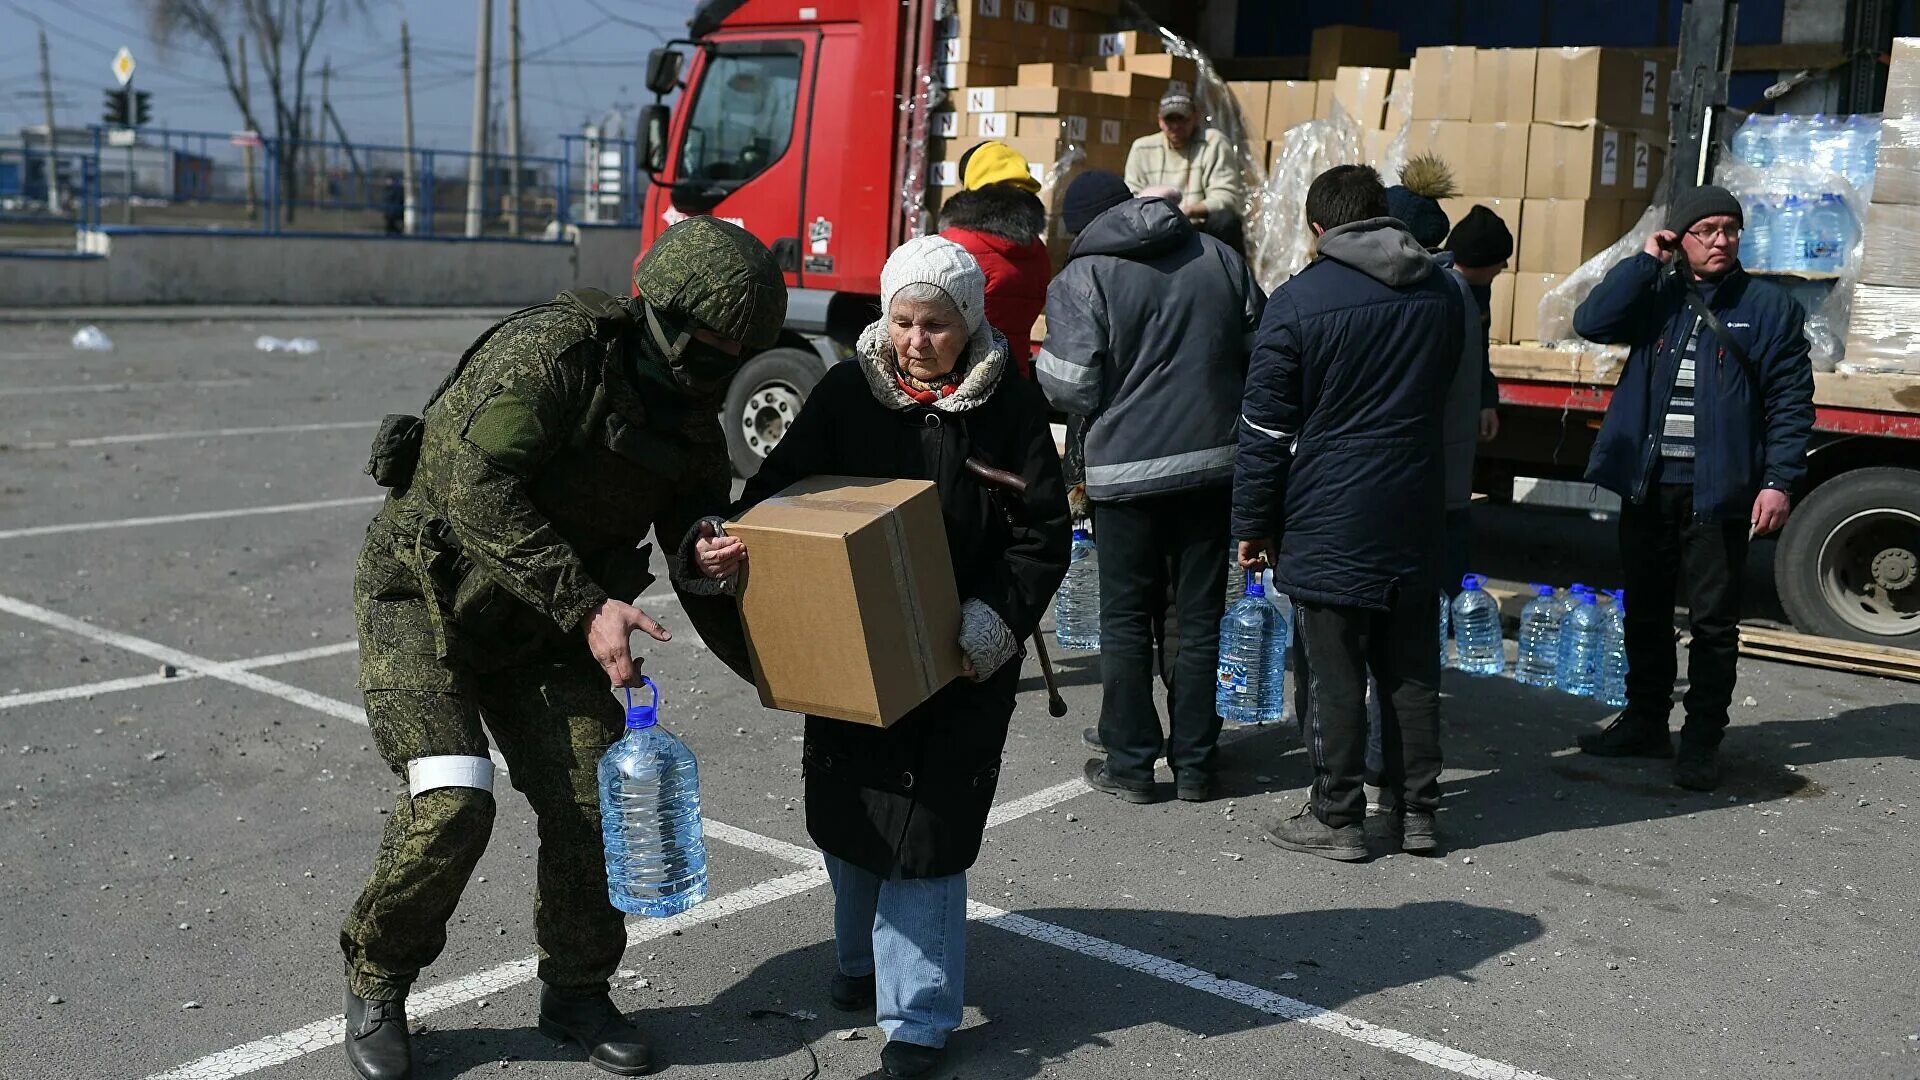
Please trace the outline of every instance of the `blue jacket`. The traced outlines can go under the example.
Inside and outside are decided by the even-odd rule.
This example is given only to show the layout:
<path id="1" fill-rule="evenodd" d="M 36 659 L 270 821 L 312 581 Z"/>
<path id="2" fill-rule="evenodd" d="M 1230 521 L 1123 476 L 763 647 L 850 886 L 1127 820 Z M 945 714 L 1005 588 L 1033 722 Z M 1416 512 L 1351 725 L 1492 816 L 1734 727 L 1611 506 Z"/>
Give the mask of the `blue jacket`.
<path id="1" fill-rule="evenodd" d="M 1746 520 L 1762 486 L 1791 493 L 1806 473 L 1806 451 L 1813 423 L 1813 380 L 1801 306 L 1783 291 L 1736 268 L 1716 282 L 1699 282 L 1708 305 L 1751 359 L 1751 373 L 1703 326 L 1696 352 L 1694 506 L 1696 520 Z M 1632 346 L 1586 468 L 1587 479 L 1633 502 L 1644 501 L 1657 462 L 1661 432 L 1685 340 L 1695 316 L 1686 304 L 1683 284 L 1651 256 L 1641 252 L 1615 266 L 1574 313 L 1574 332 L 1594 342 Z"/>
<path id="2" fill-rule="evenodd" d="M 1271 539 L 1277 548 L 1276 584 L 1291 596 L 1324 604 L 1387 610 L 1403 588 L 1432 589 L 1444 512 L 1442 416 L 1466 339 L 1464 292 L 1395 219 L 1380 218 L 1330 229 L 1319 241 L 1320 256 L 1278 289 L 1268 300 L 1252 356 L 1238 428 L 1232 534 L 1239 539 Z"/>

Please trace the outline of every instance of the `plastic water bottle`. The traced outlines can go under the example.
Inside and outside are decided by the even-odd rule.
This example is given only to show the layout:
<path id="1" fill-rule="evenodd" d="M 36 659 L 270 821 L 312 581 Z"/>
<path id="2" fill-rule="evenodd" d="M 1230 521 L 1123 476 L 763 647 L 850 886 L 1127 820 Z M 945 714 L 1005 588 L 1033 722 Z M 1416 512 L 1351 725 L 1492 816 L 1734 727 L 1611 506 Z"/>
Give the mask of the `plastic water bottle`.
<path id="1" fill-rule="evenodd" d="M 1443 589 L 1439 594 L 1438 636 L 1439 640 L 1439 666 L 1444 670 L 1448 664 L 1448 642 L 1450 627 L 1450 601 Z"/>
<path id="2" fill-rule="evenodd" d="M 1791 272 L 1803 270 L 1800 236 L 1801 224 L 1806 212 L 1806 204 L 1799 196 L 1789 195 L 1782 200 L 1771 221 L 1770 256 L 1769 265 L 1774 271 Z"/>
<path id="3" fill-rule="evenodd" d="M 1610 707 L 1623 708 L 1627 705 L 1626 679 L 1629 668 L 1625 645 L 1624 618 L 1624 590 L 1609 590 L 1608 594 L 1614 602 L 1606 609 L 1598 696 Z"/>
<path id="4" fill-rule="evenodd" d="M 707 892 L 706 855 L 701 817 L 697 758 L 685 745 L 657 722 L 659 691 L 650 679 L 642 679 L 653 695 L 650 705 L 634 706 L 628 690 L 627 733 L 602 756 L 598 773 L 609 898 L 624 913 L 664 918 L 684 911 L 703 901 Z"/>
<path id="5" fill-rule="evenodd" d="M 1065 578 L 1055 598 L 1056 641 L 1062 650 L 1097 651 L 1100 647 L 1100 588 L 1097 549 L 1093 540 L 1085 529 L 1074 529 L 1072 535 L 1069 564 Z"/>
<path id="6" fill-rule="evenodd" d="M 1291 711 L 1288 702 L 1286 670 L 1292 637 L 1292 608 L 1290 599 L 1278 591 L 1270 588 L 1263 581 L 1263 590 L 1274 613 L 1274 620 L 1267 641 L 1266 661 L 1262 680 L 1263 702 L 1261 710 L 1265 722 L 1279 722 L 1291 719 Z"/>
<path id="7" fill-rule="evenodd" d="M 1742 252 L 1752 252 L 1752 258 L 1746 261 L 1749 269 L 1772 269 L 1772 230 L 1774 211 L 1771 198 L 1764 193 L 1758 193 L 1743 199 L 1744 233 Z"/>
<path id="8" fill-rule="evenodd" d="M 1855 115 L 1848 120 L 1850 138 L 1847 158 L 1846 175 L 1863 199 L 1871 195 L 1877 167 L 1877 156 L 1882 133 L 1881 118 L 1869 115 Z"/>
<path id="9" fill-rule="evenodd" d="M 1485 576 L 1476 574 L 1469 574 L 1462 578 L 1462 590 L 1453 600 L 1453 622 L 1456 648 L 1455 665 L 1458 669 L 1476 674 L 1498 675 L 1504 670 L 1504 658 L 1498 604 L 1484 589 Z"/>
<path id="10" fill-rule="evenodd" d="M 1243 596 L 1224 614 L 1220 627 L 1215 708 L 1224 720 L 1242 724 L 1257 724 L 1267 719 L 1267 709 L 1275 696 L 1267 689 L 1273 652 L 1270 646 L 1279 612 L 1267 601 L 1264 587 L 1258 579 L 1249 577 Z"/>
<path id="11" fill-rule="evenodd" d="M 1535 584 L 1536 597 L 1524 606 L 1521 611 L 1514 679 L 1526 685 L 1540 687 L 1555 686 L 1561 616 L 1563 612 L 1553 586 Z"/>
<path id="12" fill-rule="evenodd" d="M 1799 270 L 1822 273 L 1838 273 L 1842 267 L 1851 244 L 1852 221 L 1844 203 L 1837 194 L 1822 194 L 1811 203 L 1802 216 L 1798 226 L 1800 258 Z"/>
<path id="13" fill-rule="evenodd" d="M 1732 141 L 1732 148 L 1735 158 L 1754 168 L 1764 168 L 1772 163 L 1774 125 L 1774 117 L 1757 114 L 1750 117 L 1735 134 Z"/>
<path id="14" fill-rule="evenodd" d="M 1597 606 L 1597 597 L 1591 592 L 1578 593 L 1578 603 L 1562 621 L 1560 631 L 1560 648 L 1556 681 L 1561 690 L 1582 697 L 1595 697 L 1598 692 L 1599 669 L 1603 645 L 1604 617 Z"/>

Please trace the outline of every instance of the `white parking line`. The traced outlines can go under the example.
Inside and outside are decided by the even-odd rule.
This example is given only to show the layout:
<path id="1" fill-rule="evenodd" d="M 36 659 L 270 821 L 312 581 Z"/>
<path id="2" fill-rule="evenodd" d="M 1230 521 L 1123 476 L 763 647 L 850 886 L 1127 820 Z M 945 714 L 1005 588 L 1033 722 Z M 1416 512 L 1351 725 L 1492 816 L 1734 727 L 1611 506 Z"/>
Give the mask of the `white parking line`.
<path id="1" fill-rule="evenodd" d="M 372 504 L 384 500 L 385 495 L 366 495 L 308 502 L 113 520 L 38 526 L 0 530 L 0 540 L 68 533 L 119 529 L 254 516 L 283 514 Z"/>
<path id="2" fill-rule="evenodd" d="M 157 674 L 124 678 L 37 691 L 23 692 L 0 696 L 0 710 L 79 698 L 90 698 L 97 695 L 189 681 L 205 677 L 202 671 L 184 667 L 172 676 Z M 230 662 L 227 666 L 237 670 L 253 670 L 334 656 L 358 651 L 358 642 L 351 641 Z"/>
<path id="3" fill-rule="evenodd" d="M 254 380 L 248 378 L 170 381 L 94 383 L 17 387 L 0 387 L 0 397 L 43 395 L 70 393 L 124 392 L 154 390 L 231 388 L 248 385 Z"/>
<path id="4" fill-rule="evenodd" d="M 370 429 L 378 426 L 378 421 L 348 421 L 344 422 L 322 422 L 297 424 L 112 435 L 64 440 L 38 441 L 15 444 L 13 448 L 21 450 L 43 450 L 131 444 L 176 440 L 220 438 L 245 436 Z"/>

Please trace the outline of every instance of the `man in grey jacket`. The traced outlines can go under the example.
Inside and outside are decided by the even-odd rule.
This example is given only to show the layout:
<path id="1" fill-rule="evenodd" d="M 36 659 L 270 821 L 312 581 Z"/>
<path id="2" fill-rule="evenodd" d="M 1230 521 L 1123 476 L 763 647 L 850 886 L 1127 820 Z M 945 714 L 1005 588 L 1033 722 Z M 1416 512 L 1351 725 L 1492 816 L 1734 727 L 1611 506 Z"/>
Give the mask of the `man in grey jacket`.
<path id="1" fill-rule="evenodd" d="M 1086 419 L 1086 494 L 1093 507 L 1100 561 L 1103 701 L 1098 735 L 1108 757 L 1087 762 L 1086 778 L 1093 787 L 1136 803 L 1154 802 L 1153 764 L 1164 742 L 1152 694 L 1152 617 L 1171 582 L 1177 650 L 1170 689 L 1167 753 L 1179 799 L 1198 802 L 1211 797 L 1221 719 L 1213 707 L 1214 678 L 1225 587 L 1235 429 L 1252 337 L 1266 301 L 1242 258 L 1224 243 L 1195 229 L 1181 210 L 1162 198 L 1134 198 L 1119 175 L 1095 170 L 1076 177 L 1063 200 L 1063 223 L 1076 238 L 1047 295 L 1047 339 L 1035 363 L 1041 386 L 1057 409 Z"/>

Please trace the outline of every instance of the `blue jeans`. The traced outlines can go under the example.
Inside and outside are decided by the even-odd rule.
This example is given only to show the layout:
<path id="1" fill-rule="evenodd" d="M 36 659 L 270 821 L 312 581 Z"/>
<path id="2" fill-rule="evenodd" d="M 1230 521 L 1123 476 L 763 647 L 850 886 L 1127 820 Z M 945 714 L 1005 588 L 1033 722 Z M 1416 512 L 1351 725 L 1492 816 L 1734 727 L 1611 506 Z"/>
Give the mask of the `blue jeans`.
<path id="1" fill-rule="evenodd" d="M 887 1039 L 940 1048 L 962 1020 L 965 965 L 966 886 L 964 873 L 932 878 L 884 879 L 826 853 L 823 859 L 834 889 L 837 962 L 841 973 L 850 976 L 876 975 L 876 1019 Z"/>

